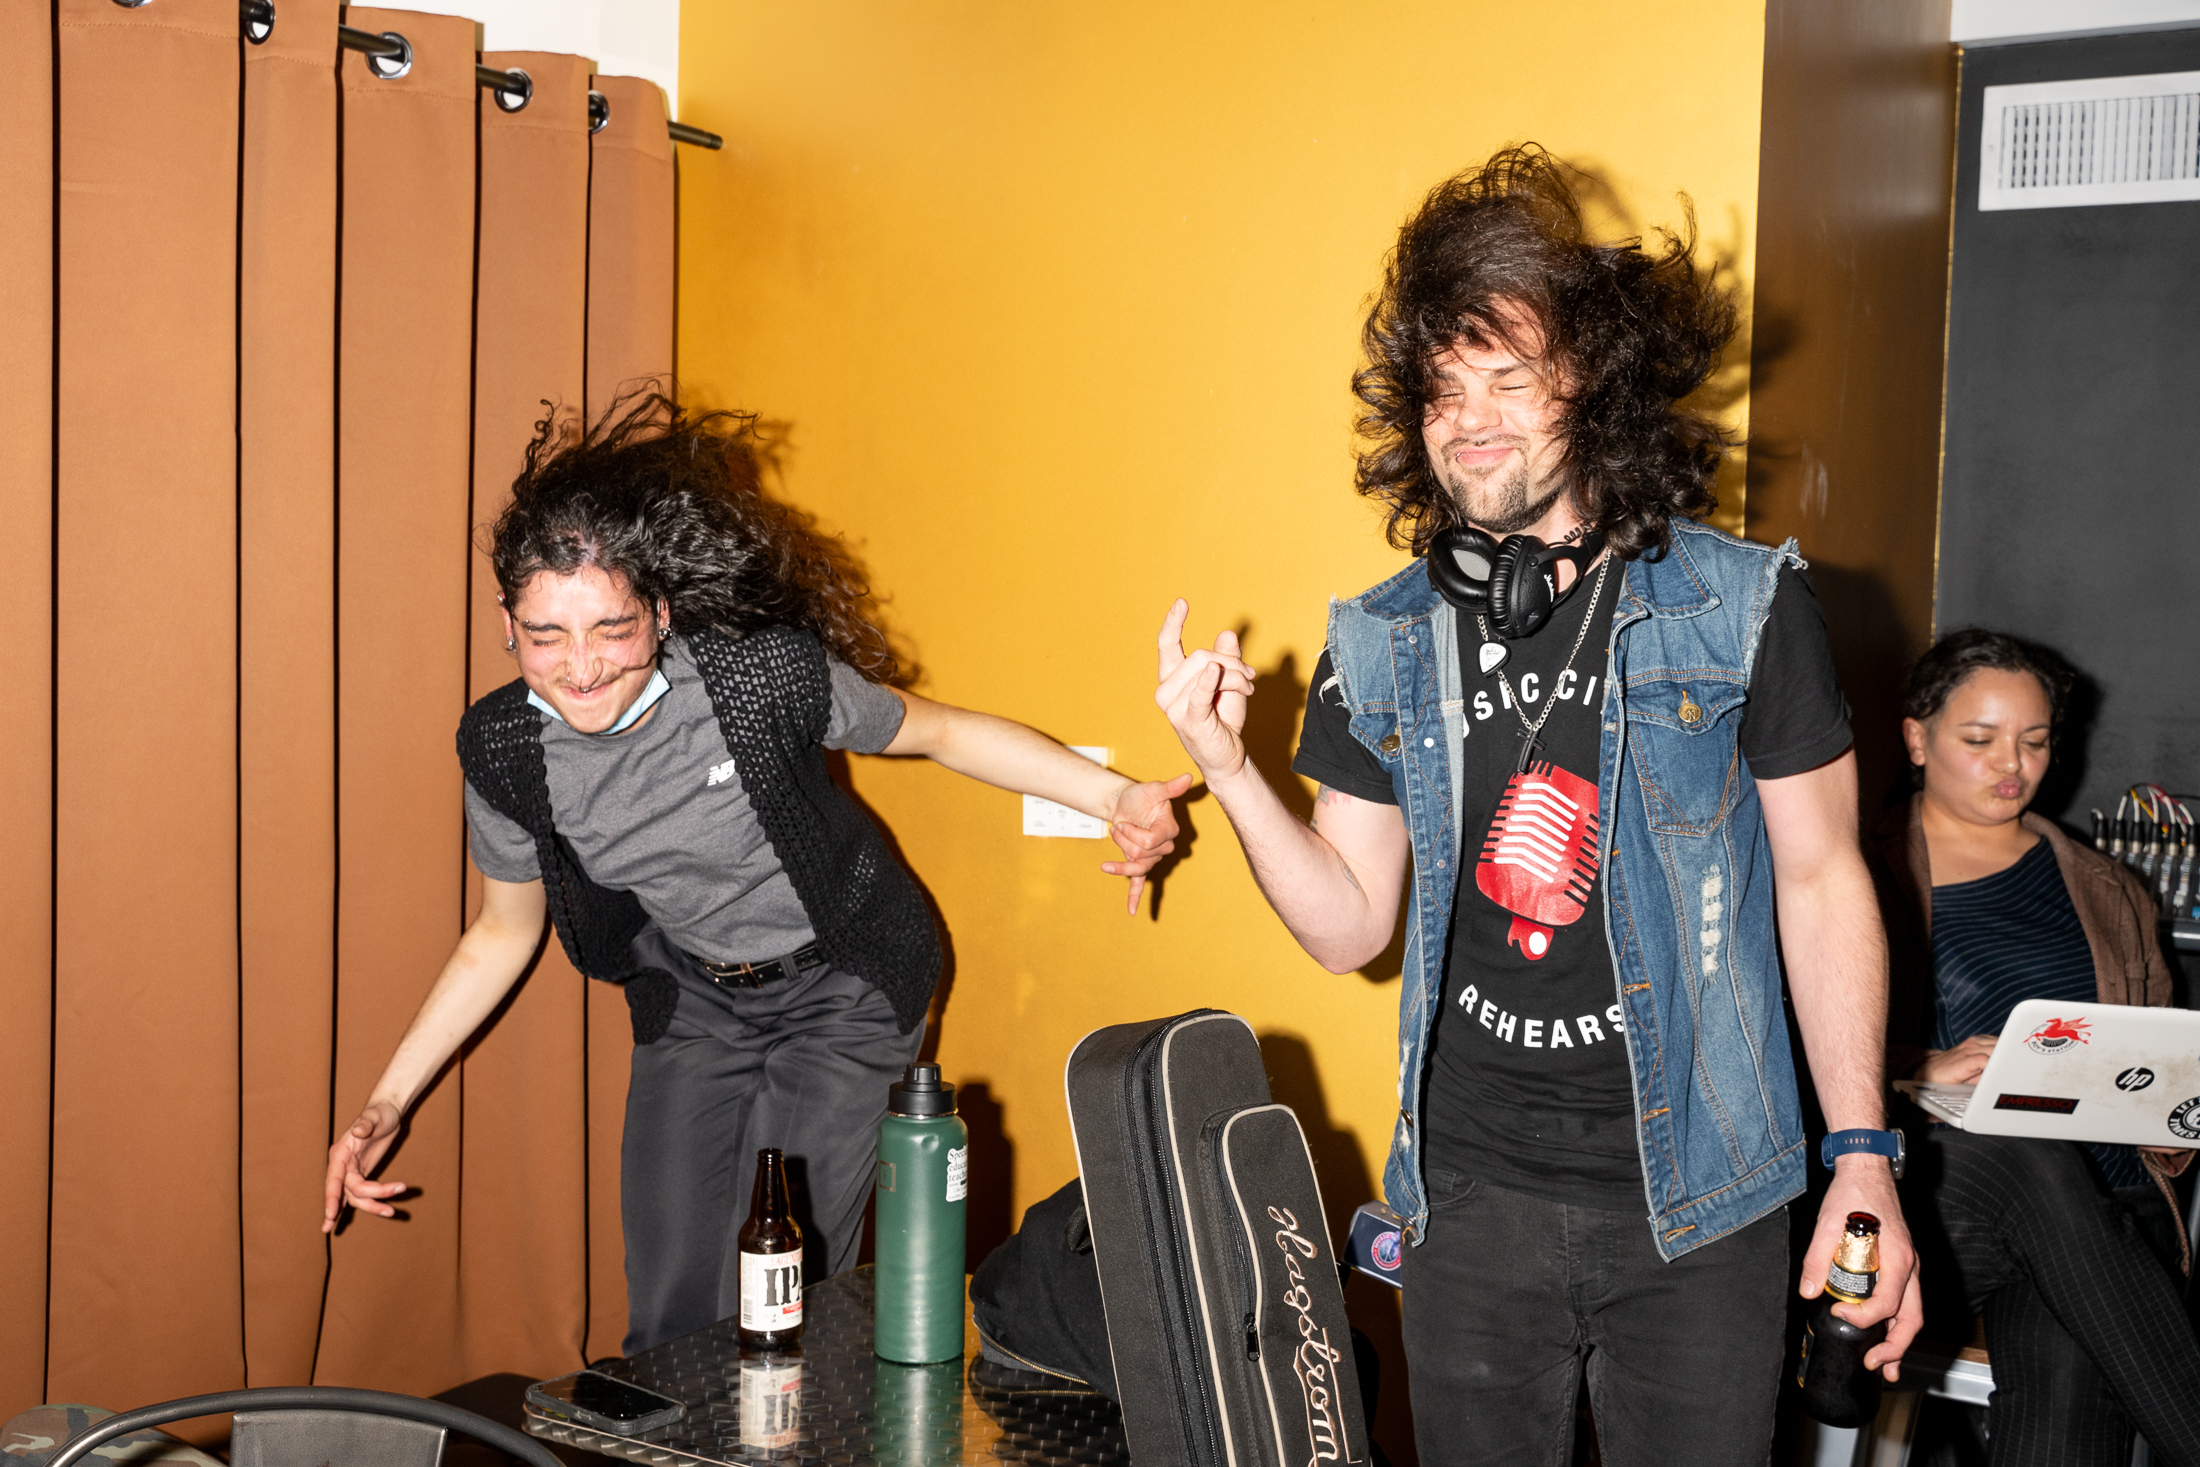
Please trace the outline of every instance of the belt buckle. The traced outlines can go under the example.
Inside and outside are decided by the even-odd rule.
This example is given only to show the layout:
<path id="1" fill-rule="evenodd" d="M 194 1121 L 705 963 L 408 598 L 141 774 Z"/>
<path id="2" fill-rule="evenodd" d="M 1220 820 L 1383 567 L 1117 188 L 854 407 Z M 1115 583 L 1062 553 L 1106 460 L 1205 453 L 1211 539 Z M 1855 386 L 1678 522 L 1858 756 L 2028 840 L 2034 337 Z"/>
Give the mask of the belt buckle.
<path id="1" fill-rule="evenodd" d="M 758 965 L 752 963 L 726 964 L 705 962 L 702 966 L 712 978 L 723 986 L 745 989 L 761 987 L 757 974 Z"/>

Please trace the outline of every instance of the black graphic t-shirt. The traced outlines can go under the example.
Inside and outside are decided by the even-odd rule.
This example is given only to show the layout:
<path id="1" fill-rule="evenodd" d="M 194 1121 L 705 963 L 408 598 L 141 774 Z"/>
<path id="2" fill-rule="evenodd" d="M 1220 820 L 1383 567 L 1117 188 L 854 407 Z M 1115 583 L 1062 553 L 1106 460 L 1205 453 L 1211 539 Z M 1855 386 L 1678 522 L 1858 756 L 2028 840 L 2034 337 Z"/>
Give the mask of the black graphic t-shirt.
<path id="1" fill-rule="evenodd" d="M 1505 644 L 1484 635 L 1471 614 L 1459 617 L 1465 721 L 1462 867 L 1454 901 L 1443 1006 L 1435 1027 L 1421 1108 L 1424 1166 L 1456 1171 L 1551 1200 L 1631 1212 L 1644 1201 L 1631 1084 L 1612 960 L 1604 929 L 1599 800 L 1600 714 L 1611 627 L 1625 568 L 1614 561 L 1599 592 L 1594 572 L 1535 636 Z M 1740 749 L 1758 780 L 1802 773 L 1839 755 L 1850 743 L 1847 709 L 1834 676 L 1820 609 L 1804 576 L 1784 568 L 1767 620 L 1743 710 Z M 1359 798 L 1396 804 L 1387 771 L 1349 732 L 1349 714 L 1333 688 L 1327 652 L 1314 673 L 1295 771 Z M 1522 767 L 1523 735 L 1541 717 L 1533 757 Z M 1504 646 L 1505 660 L 1484 671 L 1485 644 Z"/>

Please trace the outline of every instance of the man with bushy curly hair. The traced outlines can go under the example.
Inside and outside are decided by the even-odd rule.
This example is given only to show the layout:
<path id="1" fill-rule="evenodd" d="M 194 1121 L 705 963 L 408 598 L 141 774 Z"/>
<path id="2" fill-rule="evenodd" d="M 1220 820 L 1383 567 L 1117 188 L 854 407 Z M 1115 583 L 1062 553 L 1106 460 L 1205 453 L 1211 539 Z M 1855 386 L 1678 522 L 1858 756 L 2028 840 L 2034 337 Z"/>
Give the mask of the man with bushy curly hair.
<path id="1" fill-rule="evenodd" d="M 1293 817 L 1247 758 L 1241 735 L 1254 677 L 1231 632 L 1186 656 L 1180 600 L 1162 628 L 1158 700 L 1235 828 L 1266 896 L 1303 947 L 1333 973 L 1360 969 L 1388 946 L 1411 870 L 1400 1028 L 1400 1111 L 1384 1187 L 1405 1235 L 1404 1324 L 1419 1450 L 1427 1462 L 1566 1462 L 1583 1371 L 1607 1462 L 1764 1463 L 1782 1366 L 1790 1201 L 1804 1190 L 1807 1149 L 1783 1002 L 1783 968 L 1830 1136 L 1831 1179 L 1799 1288 L 1815 1297 L 1851 1211 L 1881 1220 L 1879 1286 L 1844 1316 L 1890 1327 L 1867 1361 L 1893 1378 L 1920 1313 L 1882 1104 L 1885 944 L 1857 837 L 1855 757 L 1819 611 L 1793 546 L 1755 546 L 1702 525 L 1726 436 L 1687 403 L 1732 339 L 1736 315 L 1682 236 L 1601 244 L 1588 235 L 1568 169 L 1533 146 L 1509 149 L 1435 189 L 1404 227 L 1364 330 L 1358 491 L 1387 507 L 1390 542 L 1421 558 L 1371 591 L 1334 602 L 1294 768 L 1322 785 L 1311 823 Z"/>

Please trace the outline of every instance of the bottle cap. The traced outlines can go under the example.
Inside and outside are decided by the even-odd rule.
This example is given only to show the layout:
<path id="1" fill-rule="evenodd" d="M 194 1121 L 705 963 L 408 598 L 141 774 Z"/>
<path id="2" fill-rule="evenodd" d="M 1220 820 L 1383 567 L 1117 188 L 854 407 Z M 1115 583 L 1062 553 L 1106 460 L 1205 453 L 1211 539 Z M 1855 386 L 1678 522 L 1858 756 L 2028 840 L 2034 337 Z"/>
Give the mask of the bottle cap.
<path id="1" fill-rule="evenodd" d="M 915 1063 L 907 1066 L 903 1078 L 890 1087 L 888 1110 L 890 1114 L 913 1117 L 936 1117 L 956 1114 L 955 1086 L 942 1083 L 938 1064 Z"/>

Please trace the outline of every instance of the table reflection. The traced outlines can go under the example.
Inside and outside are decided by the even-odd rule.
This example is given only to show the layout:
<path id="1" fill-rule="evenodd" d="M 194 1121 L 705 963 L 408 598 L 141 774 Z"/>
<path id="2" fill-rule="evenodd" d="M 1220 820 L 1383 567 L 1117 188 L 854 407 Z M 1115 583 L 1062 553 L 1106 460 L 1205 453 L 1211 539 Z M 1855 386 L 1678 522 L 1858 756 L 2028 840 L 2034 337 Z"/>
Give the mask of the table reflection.
<path id="1" fill-rule="evenodd" d="M 1091 1391 L 979 1360 L 976 1331 L 967 1329 L 964 1359 L 912 1367 L 879 1360 L 871 1349 L 872 1276 L 866 1267 L 805 1289 L 805 1329 L 799 1353 L 742 1356 L 731 1319 L 602 1369 L 682 1401 L 688 1415 L 673 1425 L 630 1438 L 589 1430 L 528 1409 L 526 1426 L 533 1435 L 658 1467 L 695 1463 L 770 1464 L 774 1467 L 956 1467 L 960 1464 L 1016 1463 L 1031 1467 L 1129 1467 L 1117 1407 Z"/>

